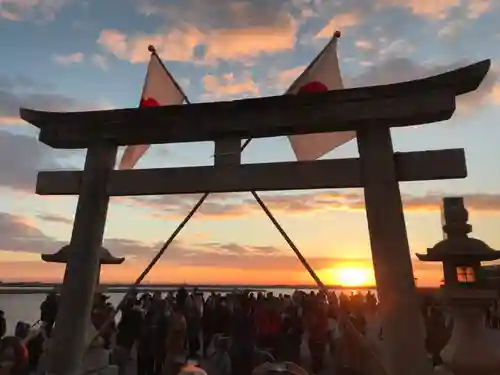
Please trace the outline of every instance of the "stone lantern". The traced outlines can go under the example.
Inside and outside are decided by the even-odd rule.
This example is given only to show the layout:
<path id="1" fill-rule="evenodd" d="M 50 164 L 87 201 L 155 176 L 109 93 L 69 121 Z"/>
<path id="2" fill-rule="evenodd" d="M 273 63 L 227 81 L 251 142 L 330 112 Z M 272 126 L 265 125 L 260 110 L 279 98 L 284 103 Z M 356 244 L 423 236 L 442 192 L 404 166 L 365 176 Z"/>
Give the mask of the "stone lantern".
<path id="1" fill-rule="evenodd" d="M 71 251 L 71 243 L 70 245 L 66 245 L 62 247 L 59 251 L 53 254 L 42 254 L 41 257 L 43 261 L 51 263 L 67 263 L 68 256 L 69 251 Z M 105 248 L 101 246 L 99 250 L 100 265 L 118 265 L 124 262 L 125 258 L 121 257 L 115 257 Z"/>
<path id="2" fill-rule="evenodd" d="M 439 371 L 459 375 L 500 375 L 500 348 L 497 348 L 492 332 L 485 327 L 485 314 L 487 307 L 496 299 L 497 293 L 493 290 L 487 288 L 488 281 L 480 262 L 500 259 L 500 251 L 495 251 L 482 241 L 468 236 L 472 229 L 468 221 L 468 213 L 464 205 L 463 198 L 445 198 L 443 202 L 445 223 L 442 227 L 447 237 L 428 250 L 426 254 L 416 254 L 420 261 L 443 262 L 444 282 L 440 289 L 441 294 L 453 318 L 454 326 L 451 338 L 441 353 L 443 365 Z"/>
<path id="3" fill-rule="evenodd" d="M 63 246 L 60 250 L 53 254 L 42 254 L 41 257 L 43 261 L 50 263 L 62 263 L 66 264 L 71 250 L 71 244 Z M 102 246 L 101 246 L 99 250 L 99 269 L 103 265 L 119 265 L 124 262 L 125 258 L 121 257 L 116 257 L 111 254 L 109 250 Z M 99 280 L 100 270 L 95 284 L 99 285 Z"/>
<path id="4" fill-rule="evenodd" d="M 88 324 L 84 342 L 88 346 L 82 360 L 82 370 L 84 374 L 101 375 L 114 375 L 118 374 L 118 367 L 109 364 L 110 353 L 100 342 L 96 345 L 91 344 L 96 336 L 97 331 L 92 324 Z M 71 243 L 64 246 L 54 254 L 42 254 L 41 257 L 43 261 L 50 263 L 67 263 L 72 247 Z M 103 265 L 118 265 L 124 262 L 125 258 L 117 257 L 113 256 L 105 247 L 101 246 L 99 250 L 99 269 Z M 97 275 L 96 284 L 96 292 L 98 292 L 100 270 Z"/>

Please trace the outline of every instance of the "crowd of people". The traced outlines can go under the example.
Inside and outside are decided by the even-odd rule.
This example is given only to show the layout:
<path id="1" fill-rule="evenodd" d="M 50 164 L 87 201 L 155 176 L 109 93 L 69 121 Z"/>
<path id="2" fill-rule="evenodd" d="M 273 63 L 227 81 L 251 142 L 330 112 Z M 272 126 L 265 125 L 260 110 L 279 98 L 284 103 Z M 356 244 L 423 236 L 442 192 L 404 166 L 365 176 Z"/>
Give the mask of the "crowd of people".
<path id="1" fill-rule="evenodd" d="M 88 342 L 90 348 L 101 354 L 101 363 L 117 365 L 119 375 L 177 375 L 187 363 L 195 364 L 211 375 L 250 375 L 269 363 L 292 364 L 296 369 L 308 369 L 308 373 L 316 375 L 324 373 L 325 367 L 335 368 L 335 374 L 364 374 L 371 355 L 377 356 L 368 342 L 383 340 L 383 333 L 377 319 L 377 298 L 372 292 L 347 294 L 296 291 L 293 295 L 275 295 L 268 293 L 235 292 L 224 294 L 211 293 L 208 297 L 195 289 L 190 292 L 182 288 L 175 293 L 131 294 L 118 306 L 120 319 L 114 320 L 115 308 L 104 294 L 96 294 L 92 313 L 90 338 L 99 337 Z M 27 363 L 20 372 L 10 372 L 8 375 L 43 374 L 47 366 L 46 355 L 57 313 L 58 295 L 50 293 L 40 307 L 40 323 L 37 329 L 21 322 L 16 325 L 15 337 L 4 338 L 11 340 L 18 337 L 24 350 L 13 350 L 12 354 Z M 427 349 L 435 365 L 441 364 L 439 354 L 449 339 L 453 324 L 432 300 L 424 299 L 422 312 L 427 329 Z M 5 318 L 0 314 L 1 335 L 5 335 Z M 4 346 L 13 342 L 0 342 L 0 363 Z"/>

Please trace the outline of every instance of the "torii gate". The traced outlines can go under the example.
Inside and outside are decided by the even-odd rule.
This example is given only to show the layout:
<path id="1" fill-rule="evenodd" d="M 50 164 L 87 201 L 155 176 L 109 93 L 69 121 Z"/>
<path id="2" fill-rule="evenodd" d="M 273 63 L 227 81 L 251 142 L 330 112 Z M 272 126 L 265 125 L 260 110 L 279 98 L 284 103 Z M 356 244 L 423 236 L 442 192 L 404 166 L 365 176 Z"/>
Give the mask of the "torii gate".
<path id="1" fill-rule="evenodd" d="M 399 185 L 399 181 L 409 181 L 463 178 L 467 176 L 464 149 L 458 149 L 397 153 L 393 152 L 390 128 L 430 123 L 449 119 L 454 112 L 456 96 L 476 90 L 489 70 L 490 60 L 481 62 L 434 77 L 396 84 L 340 90 L 300 96 L 281 96 L 214 103 L 70 113 L 54 113 L 20 109 L 21 118 L 40 129 L 40 141 L 54 148 L 65 149 L 87 148 L 84 171 L 55 171 L 38 173 L 36 192 L 42 195 L 79 195 L 77 207 L 51 353 L 52 359 L 49 373 L 57 375 L 76 375 L 83 355 L 84 335 L 88 324 L 95 285 L 99 270 L 99 261 L 109 197 L 189 193 L 341 188 L 364 188 L 365 201 L 374 269 L 381 306 L 381 314 L 390 375 L 428 375 L 432 372 L 424 350 L 424 333 L 415 288 Z M 241 139 L 270 137 L 350 130 L 356 131 L 360 158 L 332 160 L 254 164 L 241 164 L 240 151 Z M 115 171 L 114 167 L 118 146 L 141 144 L 157 144 L 214 140 L 216 149 L 214 166 Z"/>

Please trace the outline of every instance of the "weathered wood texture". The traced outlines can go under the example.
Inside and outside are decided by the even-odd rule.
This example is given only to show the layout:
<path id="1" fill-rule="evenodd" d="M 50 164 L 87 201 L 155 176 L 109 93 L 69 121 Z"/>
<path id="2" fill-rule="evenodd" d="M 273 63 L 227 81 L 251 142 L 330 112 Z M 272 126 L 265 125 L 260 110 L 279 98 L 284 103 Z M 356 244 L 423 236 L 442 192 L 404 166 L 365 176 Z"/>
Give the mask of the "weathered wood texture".
<path id="1" fill-rule="evenodd" d="M 85 148 L 95 138 L 105 138 L 119 145 L 205 141 L 232 138 L 253 138 L 362 129 L 366 125 L 406 126 L 448 119 L 453 114 L 455 96 L 475 90 L 484 78 L 490 66 L 490 60 L 485 61 L 429 78 L 396 84 L 331 91 L 326 93 L 302 95 L 290 95 L 225 102 L 192 104 L 188 106 L 172 106 L 69 113 L 53 113 L 21 109 L 20 114 L 23 119 L 41 129 L 40 140 L 55 148 Z"/>
<path id="2" fill-rule="evenodd" d="M 102 140 L 88 149 L 84 170 L 81 176 L 81 189 L 76 210 L 73 229 L 63 283 L 54 331 L 51 340 L 51 348 L 49 352 L 49 364 L 47 373 L 57 375 L 79 374 L 86 343 L 86 338 L 92 307 L 96 282 L 99 278 L 100 264 L 100 252 L 106 220 L 109 200 L 106 190 L 107 180 L 116 162 L 117 147 Z"/>
<path id="3" fill-rule="evenodd" d="M 427 357 L 424 344 L 425 332 L 416 292 L 399 183 L 399 167 L 394 163 L 393 150 L 390 129 L 379 127 L 371 127 L 357 133 L 357 137 L 363 183 L 367 219 L 375 277 L 380 304 L 379 310 L 384 338 L 384 353 L 389 374 L 432 375 L 431 364 Z M 446 164 L 440 164 L 446 169 Z"/>
<path id="4" fill-rule="evenodd" d="M 455 108 L 455 98 L 449 90 L 438 90 L 411 95 L 348 100 L 336 98 L 341 91 L 316 94 L 296 95 L 226 102 L 195 104 L 182 106 L 154 107 L 83 114 L 75 116 L 60 115 L 42 126 L 39 139 L 44 143 L 55 148 L 85 148 L 95 139 L 107 139 L 119 145 L 173 143 L 218 140 L 230 138 L 257 138 L 287 135 L 352 130 L 365 126 L 368 120 L 374 126 L 405 126 L 445 120 L 450 118 Z"/>
<path id="5" fill-rule="evenodd" d="M 215 192 L 235 192 L 255 190 L 259 191 L 337 188 L 354 188 L 363 186 L 359 158 L 297 162 L 254 164 L 247 164 L 236 166 L 214 166 L 115 171 L 111 173 L 107 191 L 110 196 L 125 196 Z M 398 181 L 434 180 L 441 179 L 466 178 L 467 174 L 464 149 L 451 149 L 447 150 L 401 153 L 394 154 Z M 43 195 L 79 195 L 82 172 L 76 171 L 47 171 L 38 173 L 36 193 Z"/>
<path id="6" fill-rule="evenodd" d="M 219 140 L 215 142 L 214 151 L 214 165 L 217 166 L 237 165 L 241 164 L 241 139 L 225 139 L 223 140 Z"/>

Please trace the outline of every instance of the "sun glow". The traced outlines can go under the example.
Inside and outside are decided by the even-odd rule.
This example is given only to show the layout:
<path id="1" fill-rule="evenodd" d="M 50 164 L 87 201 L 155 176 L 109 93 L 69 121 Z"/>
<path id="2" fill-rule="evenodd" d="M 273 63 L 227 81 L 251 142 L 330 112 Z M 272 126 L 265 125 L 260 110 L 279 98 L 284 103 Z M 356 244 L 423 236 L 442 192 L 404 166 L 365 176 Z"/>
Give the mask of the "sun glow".
<path id="1" fill-rule="evenodd" d="M 336 267 L 329 270 L 329 279 L 331 279 L 331 283 L 338 285 L 347 287 L 366 286 L 370 286 L 375 284 L 374 276 L 372 269 L 366 266 L 362 265 L 341 265 L 343 266 Z"/>

